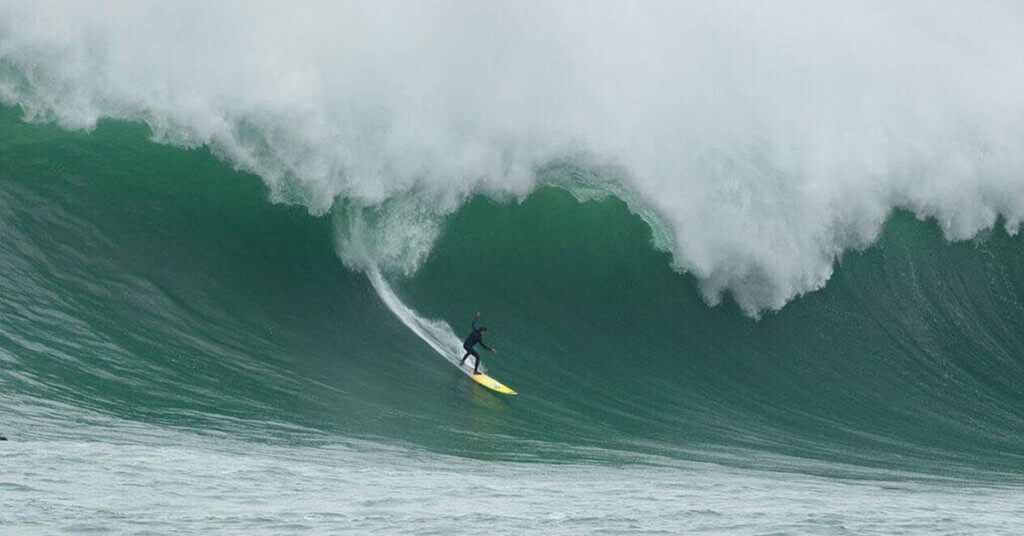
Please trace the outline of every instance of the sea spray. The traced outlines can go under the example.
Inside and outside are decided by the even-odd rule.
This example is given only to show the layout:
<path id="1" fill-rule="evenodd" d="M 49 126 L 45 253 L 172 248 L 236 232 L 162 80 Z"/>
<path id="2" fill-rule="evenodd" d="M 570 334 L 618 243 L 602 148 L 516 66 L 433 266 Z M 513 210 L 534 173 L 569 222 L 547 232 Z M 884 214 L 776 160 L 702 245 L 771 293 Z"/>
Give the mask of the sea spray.
<path id="1" fill-rule="evenodd" d="M 1024 216 L 1024 64 L 1024 24 L 1020 6 L 1003 2 L 942 2 L 866 3 L 789 1 L 770 4 L 700 1 L 635 5 L 582 2 L 467 5 L 444 1 L 414 6 L 392 2 L 352 3 L 122 3 L 112 11 L 87 2 L 0 2 L 0 99 L 30 118 L 88 130 L 104 117 L 146 122 L 155 140 L 189 147 L 206 146 L 240 169 L 261 175 L 275 201 L 302 204 L 315 214 L 326 214 L 337 202 L 379 207 L 416 190 L 429 211 L 440 198 L 446 215 L 472 194 L 519 200 L 546 183 L 538 169 L 584 154 L 594 169 L 613 163 L 618 190 L 632 192 L 629 208 L 668 231 L 654 230 L 673 254 L 673 266 L 698 276 L 706 300 L 713 304 L 730 294 L 749 315 L 776 308 L 828 282 L 838 254 L 872 243 L 895 207 L 938 222 L 949 239 L 964 239 L 1001 221 L 1012 234 Z M 418 246 L 409 259 L 379 259 L 381 268 L 407 271 L 423 261 Z"/>
<path id="2" fill-rule="evenodd" d="M 423 208 L 431 206 L 411 198 L 391 200 L 382 207 L 336 206 L 334 216 L 337 253 L 347 265 L 366 274 L 380 299 L 399 320 L 440 355 L 454 364 L 458 363 L 460 340 L 446 322 L 425 318 L 401 301 L 381 271 L 386 270 L 393 274 L 411 274 L 417 270 L 431 249 L 440 231 L 441 214 Z"/>

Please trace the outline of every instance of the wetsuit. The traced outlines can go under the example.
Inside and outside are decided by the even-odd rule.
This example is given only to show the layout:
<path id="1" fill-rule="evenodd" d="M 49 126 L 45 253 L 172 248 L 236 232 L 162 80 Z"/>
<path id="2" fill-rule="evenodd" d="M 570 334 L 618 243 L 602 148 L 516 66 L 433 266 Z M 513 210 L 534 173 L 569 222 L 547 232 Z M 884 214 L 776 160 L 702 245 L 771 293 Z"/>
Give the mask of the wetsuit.
<path id="1" fill-rule="evenodd" d="M 482 342 L 483 332 L 483 328 L 478 328 L 476 324 L 477 320 L 475 318 L 471 324 L 473 331 L 465 340 L 463 346 L 466 353 L 462 358 L 460 364 L 464 362 L 471 355 L 475 357 L 476 359 L 474 366 L 474 374 L 479 374 L 478 368 L 480 361 L 480 355 L 473 347 L 478 344 L 490 351 L 492 349 Z"/>

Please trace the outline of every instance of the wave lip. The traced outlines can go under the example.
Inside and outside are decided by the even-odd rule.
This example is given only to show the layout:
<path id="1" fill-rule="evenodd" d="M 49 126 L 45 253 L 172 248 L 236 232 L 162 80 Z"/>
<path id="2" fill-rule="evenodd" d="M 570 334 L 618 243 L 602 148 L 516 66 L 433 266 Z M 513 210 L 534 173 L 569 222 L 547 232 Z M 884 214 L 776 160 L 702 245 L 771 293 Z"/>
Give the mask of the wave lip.
<path id="1" fill-rule="evenodd" d="M 145 122 L 157 141 L 191 147 L 207 146 L 238 168 L 261 175 L 276 201 L 301 204 L 314 214 L 325 214 L 338 204 L 371 207 L 406 204 L 406 211 L 426 215 L 393 236 L 430 241 L 412 230 L 435 229 L 472 194 L 520 200 L 545 184 L 542 169 L 570 158 L 585 170 L 620 170 L 597 181 L 604 192 L 622 196 L 632 210 L 654 224 L 659 246 L 671 251 L 673 266 L 701 278 L 704 298 L 714 304 L 728 294 L 749 314 L 778 309 L 794 297 L 824 286 L 841 252 L 871 244 L 893 208 L 936 220 L 950 239 L 964 239 L 1000 222 L 1013 234 L 1024 217 L 1024 115 L 1022 62 L 1024 19 L 1018 6 L 998 2 L 954 3 L 910 2 L 895 6 L 784 2 L 769 7 L 744 3 L 696 2 L 624 8 L 586 3 L 522 4 L 516 10 L 442 2 L 414 8 L 398 3 L 223 4 L 214 9 L 197 3 L 123 4 L 108 10 L 83 2 L 0 2 L 0 99 L 35 120 L 53 120 L 70 129 L 90 129 L 103 117 Z M 417 247 L 376 260 L 381 268 L 405 273 L 422 264 L 425 248 Z M 595 186 L 586 178 L 575 189 Z"/>

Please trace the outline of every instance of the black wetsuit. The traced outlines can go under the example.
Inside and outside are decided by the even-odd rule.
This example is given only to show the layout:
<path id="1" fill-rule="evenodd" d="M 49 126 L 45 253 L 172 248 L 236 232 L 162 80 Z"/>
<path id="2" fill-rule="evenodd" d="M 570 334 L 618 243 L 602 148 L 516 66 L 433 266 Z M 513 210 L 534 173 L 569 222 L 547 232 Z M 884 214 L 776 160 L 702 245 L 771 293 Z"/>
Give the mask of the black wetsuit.
<path id="1" fill-rule="evenodd" d="M 477 343 L 488 350 L 492 350 L 482 340 L 484 328 L 477 328 L 476 323 L 476 319 L 474 319 L 471 324 L 473 331 L 465 340 L 463 346 L 466 352 L 460 363 L 464 362 L 471 355 L 476 358 L 474 366 L 474 375 L 479 373 L 478 369 L 480 361 L 480 354 L 473 348 Z"/>

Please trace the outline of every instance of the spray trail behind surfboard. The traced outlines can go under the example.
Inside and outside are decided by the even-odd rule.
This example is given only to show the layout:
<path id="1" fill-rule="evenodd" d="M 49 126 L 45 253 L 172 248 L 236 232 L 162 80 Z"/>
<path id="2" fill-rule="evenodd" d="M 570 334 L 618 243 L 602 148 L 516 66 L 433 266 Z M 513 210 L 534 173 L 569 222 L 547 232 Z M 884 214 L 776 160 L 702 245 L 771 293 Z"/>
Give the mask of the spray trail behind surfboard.
<path id="1" fill-rule="evenodd" d="M 383 302 L 396 316 L 405 325 L 444 358 L 464 372 L 470 374 L 472 367 L 459 366 L 459 360 L 462 354 L 461 347 L 461 341 L 450 326 L 444 321 L 423 318 L 400 300 L 382 275 L 379 269 L 368 269 L 368 276 L 372 285 Z M 485 367 L 481 365 L 479 370 L 486 371 Z"/>

